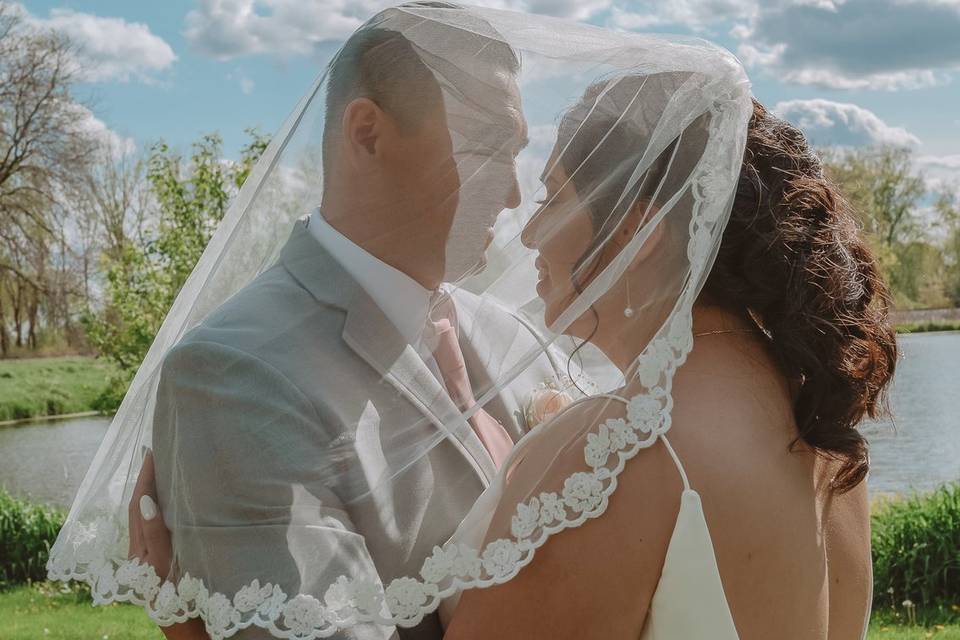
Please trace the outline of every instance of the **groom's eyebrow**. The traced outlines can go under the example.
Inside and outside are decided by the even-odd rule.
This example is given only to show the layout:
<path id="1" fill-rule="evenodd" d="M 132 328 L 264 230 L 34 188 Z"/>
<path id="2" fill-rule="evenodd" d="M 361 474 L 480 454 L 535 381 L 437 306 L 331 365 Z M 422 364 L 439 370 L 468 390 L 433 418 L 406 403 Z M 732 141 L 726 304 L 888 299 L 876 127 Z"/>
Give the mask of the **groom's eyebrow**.
<path id="1" fill-rule="evenodd" d="M 519 137 L 519 139 L 513 151 L 515 155 L 519 154 L 522 151 L 529 145 L 530 140 L 523 122 L 522 120 L 518 123 L 513 121 L 512 126 L 514 133 L 510 138 Z"/>

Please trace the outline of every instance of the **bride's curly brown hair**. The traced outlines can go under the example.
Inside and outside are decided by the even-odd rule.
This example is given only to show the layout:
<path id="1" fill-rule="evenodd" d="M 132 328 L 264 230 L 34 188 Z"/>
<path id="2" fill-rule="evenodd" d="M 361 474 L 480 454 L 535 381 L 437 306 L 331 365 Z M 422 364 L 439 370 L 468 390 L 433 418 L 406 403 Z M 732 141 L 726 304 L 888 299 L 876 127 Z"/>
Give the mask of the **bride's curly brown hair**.
<path id="1" fill-rule="evenodd" d="M 868 443 L 856 427 L 866 415 L 875 418 L 887 411 L 886 390 L 894 372 L 897 356 L 896 336 L 888 318 L 890 295 L 875 258 L 860 233 L 854 212 L 834 184 L 825 177 L 821 163 L 800 130 L 768 112 L 762 104 L 754 100 L 744 157 L 731 214 L 714 265 L 702 292 L 711 302 L 740 313 L 748 309 L 769 333 L 771 350 L 785 376 L 799 383 L 794 409 L 799 434 L 791 448 L 800 440 L 841 464 L 830 486 L 841 494 L 852 489 L 865 478 L 869 467 Z"/>

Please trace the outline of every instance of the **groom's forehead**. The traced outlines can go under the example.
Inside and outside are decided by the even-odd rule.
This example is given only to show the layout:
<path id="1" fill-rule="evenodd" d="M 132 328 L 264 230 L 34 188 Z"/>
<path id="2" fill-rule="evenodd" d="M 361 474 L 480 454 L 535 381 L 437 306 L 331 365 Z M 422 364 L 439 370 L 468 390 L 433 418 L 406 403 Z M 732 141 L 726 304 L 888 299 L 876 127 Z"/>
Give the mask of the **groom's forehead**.
<path id="1" fill-rule="evenodd" d="M 528 132 L 526 120 L 523 113 L 520 92 L 515 78 L 506 73 L 489 82 L 481 100 L 470 99 L 463 96 L 448 96 L 447 103 L 448 118 L 450 126 L 472 141 L 501 145 L 513 140 L 518 141 L 520 148 L 526 145 Z"/>

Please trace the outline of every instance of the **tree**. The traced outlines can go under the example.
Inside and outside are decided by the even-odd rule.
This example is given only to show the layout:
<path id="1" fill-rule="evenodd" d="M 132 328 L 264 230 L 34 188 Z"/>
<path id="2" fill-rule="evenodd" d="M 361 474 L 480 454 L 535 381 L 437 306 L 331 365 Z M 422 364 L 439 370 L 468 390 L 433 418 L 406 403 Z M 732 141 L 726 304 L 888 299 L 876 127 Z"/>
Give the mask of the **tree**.
<path id="1" fill-rule="evenodd" d="M 825 157 L 827 172 L 834 181 L 841 185 L 845 194 L 860 217 L 866 231 L 885 247 L 891 248 L 900 242 L 906 242 L 916 239 L 918 228 L 915 214 L 921 201 L 927 192 L 923 178 L 914 171 L 911 150 L 899 147 L 881 146 L 842 152 L 826 152 Z"/>
<path id="2" fill-rule="evenodd" d="M 154 146 L 147 164 L 146 176 L 156 211 L 155 227 L 136 242 L 128 242 L 117 256 L 107 258 L 106 302 L 101 312 L 88 314 L 85 319 L 88 337 L 101 353 L 115 362 L 123 374 L 117 385 L 124 386 L 141 362 L 174 299 L 198 260 L 218 224 L 226 212 L 231 199 L 266 146 L 268 140 L 253 130 L 247 130 L 252 140 L 243 148 L 240 162 L 232 163 L 222 160 L 220 137 L 214 134 L 207 135 L 193 145 L 189 163 L 162 142 Z"/>
<path id="3" fill-rule="evenodd" d="M 960 194 L 956 190 L 942 189 L 934 206 L 937 213 L 944 239 L 942 253 L 945 272 L 945 294 L 952 305 L 960 307 Z"/>
<path id="4" fill-rule="evenodd" d="M 930 284 L 929 275 L 942 276 L 939 254 L 927 238 L 919 212 L 928 191 L 922 176 L 915 171 L 910 150 L 896 147 L 874 147 L 850 150 L 825 150 L 821 151 L 827 176 L 838 185 L 850 203 L 893 291 L 895 303 L 899 308 L 943 304 L 942 280 L 937 284 Z"/>
<path id="5" fill-rule="evenodd" d="M 85 127 L 87 113 L 71 96 L 71 46 L 67 40 L 53 32 L 34 29 L 25 23 L 17 6 L 0 0 L 0 348 L 5 356 L 11 345 L 7 322 L 13 321 L 17 346 L 37 347 L 39 324 L 52 289 L 47 279 L 53 275 L 48 260 L 56 254 L 57 234 L 56 208 L 65 204 L 64 194 L 70 192 L 78 177 L 84 175 L 96 142 Z"/>

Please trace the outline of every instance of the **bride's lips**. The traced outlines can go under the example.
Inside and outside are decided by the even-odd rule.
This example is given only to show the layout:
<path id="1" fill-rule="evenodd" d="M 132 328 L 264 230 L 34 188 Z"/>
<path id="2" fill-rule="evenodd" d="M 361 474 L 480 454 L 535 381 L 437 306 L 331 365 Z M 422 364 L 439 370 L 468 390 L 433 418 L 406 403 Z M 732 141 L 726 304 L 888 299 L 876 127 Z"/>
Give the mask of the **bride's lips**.
<path id="1" fill-rule="evenodd" d="M 541 286 L 545 284 L 549 277 L 548 269 L 544 262 L 540 256 L 538 256 L 535 261 L 535 266 L 538 272 L 538 276 L 537 289 L 539 290 Z"/>

